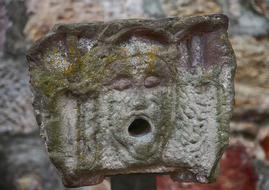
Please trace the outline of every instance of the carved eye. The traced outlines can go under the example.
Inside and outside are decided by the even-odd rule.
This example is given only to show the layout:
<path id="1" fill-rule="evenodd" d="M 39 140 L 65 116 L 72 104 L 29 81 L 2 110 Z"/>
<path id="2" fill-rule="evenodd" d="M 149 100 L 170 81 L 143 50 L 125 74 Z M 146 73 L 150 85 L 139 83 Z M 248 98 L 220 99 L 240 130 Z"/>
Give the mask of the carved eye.
<path id="1" fill-rule="evenodd" d="M 132 84 L 130 80 L 131 79 L 124 78 L 123 78 L 116 80 L 113 84 L 113 88 L 117 90 L 121 90 L 120 91 L 127 89 L 132 86 Z"/>
<path id="2" fill-rule="evenodd" d="M 151 88 L 156 86 L 160 84 L 160 79 L 155 76 L 150 76 L 146 78 L 144 82 L 144 86 L 147 88 Z"/>

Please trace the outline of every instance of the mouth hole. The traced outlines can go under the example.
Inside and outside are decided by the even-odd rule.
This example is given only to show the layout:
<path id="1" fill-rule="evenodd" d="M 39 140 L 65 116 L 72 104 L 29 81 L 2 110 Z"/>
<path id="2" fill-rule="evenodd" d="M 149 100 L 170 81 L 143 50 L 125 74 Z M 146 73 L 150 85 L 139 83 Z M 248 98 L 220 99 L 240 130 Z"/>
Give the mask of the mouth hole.
<path id="1" fill-rule="evenodd" d="M 151 127 L 149 123 L 149 122 L 144 119 L 140 118 L 136 119 L 132 122 L 128 128 L 128 131 L 130 135 L 135 137 L 140 136 L 146 135 L 147 134 L 151 131 Z"/>

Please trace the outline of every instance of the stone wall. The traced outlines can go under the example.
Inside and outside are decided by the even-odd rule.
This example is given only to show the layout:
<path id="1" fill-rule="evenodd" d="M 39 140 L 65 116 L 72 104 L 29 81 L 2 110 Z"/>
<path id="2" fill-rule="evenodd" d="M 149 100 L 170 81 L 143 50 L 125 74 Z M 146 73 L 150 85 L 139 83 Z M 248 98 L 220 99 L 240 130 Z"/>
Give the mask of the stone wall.
<path id="1" fill-rule="evenodd" d="M 0 189 L 15 189 L 22 190 L 30 189 L 59 190 L 64 189 L 54 168 L 50 163 L 40 141 L 31 105 L 31 94 L 28 84 L 28 75 L 24 55 L 26 50 L 32 42 L 38 39 L 51 29 L 54 24 L 61 23 L 88 22 L 95 20 L 109 20 L 123 18 L 159 18 L 169 16 L 175 16 L 198 15 L 214 13 L 226 13 L 230 19 L 230 38 L 237 56 L 236 93 L 235 108 L 231 128 L 231 142 L 221 162 L 221 174 L 216 183 L 211 185 L 185 184 L 174 183 L 165 177 L 158 177 L 158 190 L 186 189 L 201 190 L 210 189 L 231 190 L 235 189 L 258 190 L 265 190 L 269 189 L 269 86 L 269 0 L 41 0 L 0 0 L 0 103 L 0 175 L 4 177 L 0 181 Z M 96 188 L 107 189 L 108 184 Z"/>

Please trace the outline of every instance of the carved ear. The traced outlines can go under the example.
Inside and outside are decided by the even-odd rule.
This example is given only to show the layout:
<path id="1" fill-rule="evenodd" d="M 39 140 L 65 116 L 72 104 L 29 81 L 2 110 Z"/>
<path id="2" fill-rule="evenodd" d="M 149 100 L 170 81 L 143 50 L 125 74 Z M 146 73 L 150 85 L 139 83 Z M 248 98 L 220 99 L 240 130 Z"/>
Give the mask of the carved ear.
<path id="1" fill-rule="evenodd" d="M 27 58 L 29 65 L 30 70 L 35 68 L 39 68 L 46 72 L 57 72 L 61 73 L 68 72 L 72 72 L 69 70 L 75 68 L 79 61 L 80 54 L 84 52 L 89 51 L 94 42 L 93 37 L 84 36 L 86 37 L 81 36 L 77 33 L 60 32 L 56 30 L 49 34 L 42 40 L 36 43 L 36 45 L 31 48 L 28 53 Z"/>
<path id="2" fill-rule="evenodd" d="M 87 53 L 90 52 L 96 40 L 99 29 L 96 24 L 88 28 L 89 24 L 85 29 L 84 25 L 58 25 L 48 34 L 41 40 L 35 43 L 35 45 L 28 51 L 27 58 L 29 67 L 30 75 L 30 81 L 35 90 L 42 91 L 45 95 L 51 96 L 59 90 L 67 89 L 71 90 L 73 88 L 70 84 L 70 82 L 78 83 L 80 80 L 81 70 L 83 69 L 82 56 Z M 100 24 L 100 28 L 104 27 Z"/>
<path id="3" fill-rule="evenodd" d="M 30 70 L 36 68 L 42 68 L 45 72 L 49 71 L 53 72 L 57 71 L 61 72 L 67 69 L 71 65 L 76 63 L 81 54 L 83 55 L 91 49 L 98 39 L 101 32 L 105 29 L 106 25 L 102 22 L 94 22 L 96 23 L 82 24 L 75 24 L 67 25 L 63 24 L 57 25 L 45 36 L 40 40 L 35 43 L 28 51 L 27 58 Z"/>
<path id="4" fill-rule="evenodd" d="M 231 51 L 231 46 L 228 40 L 227 27 L 228 29 L 228 18 L 223 15 L 213 15 L 201 20 L 193 21 L 191 25 L 185 27 L 175 34 L 175 37 L 178 44 L 178 48 L 179 52 L 181 65 L 185 68 L 194 72 L 200 69 L 206 70 L 221 66 L 226 63 L 230 63 L 229 59 L 234 57 L 232 49 Z"/>

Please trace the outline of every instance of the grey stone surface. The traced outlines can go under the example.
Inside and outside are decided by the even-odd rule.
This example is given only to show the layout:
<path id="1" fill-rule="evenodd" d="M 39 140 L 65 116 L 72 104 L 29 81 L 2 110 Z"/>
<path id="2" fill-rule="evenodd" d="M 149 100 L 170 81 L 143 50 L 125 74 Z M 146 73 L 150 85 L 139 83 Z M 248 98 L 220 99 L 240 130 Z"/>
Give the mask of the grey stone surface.
<path id="1" fill-rule="evenodd" d="M 38 130 L 37 126 L 33 112 L 32 103 L 32 94 L 31 94 L 27 79 L 29 80 L 29 76 L 27 74 L 26 69 L 23 64 L 25 64 L 23 61 L 11 59 L 0 59 L 0 78 L 1 76 L 0 85 L 0 92 L 1 96 L 0 103 L 1 108 L 0 111 L 0 135 L 15 134 L 21 133 L 22 134 L 28 134 L 34 131 Z"/>
<path id="2" fill-rule="evenodd" d="M 41 140 L 37 134 L 26 135 L 17 135 L 13 136 L 11 141 L 9 136 L 1 136 L 0 145 L 0 173 L 1 177 L 0 184 L 0 189 L 7 190 L 28 190 L 32 189 L 37 190 L 60 190 L 64 188 L 56 172 L 56 170 L 49 160 L 48 156 L 44 148 L 44 145 Z"/>
<path id="3" fill-rule="evenodd" d="M 22 1 L 10 1 L 7 3 L 2 3 L 1 9 L 5 14 L 3 25 L 4 26 L 0 28 L 5 30 L 2 34 L 2 56 L 0 56 L 0 108 L 0 135 L 11 134 L 28 134 L 38 130 L 35 120 L 32 105 L 32 97 L 28 82 L 29 78 L 25 61 L 25 53 L 28 42 L 24 39 L 23 30 L 27 17 L 24 5 Z M 16 15 L 12 14 L 12 10 L 17 9 Z"/>
<path id="4" fill-rule="evenodd" d="M 5 40 L 6 31 L 8 27 L 8 20 L 6 14 L 6 10 L 4 5 L 4 1 L 2 0 L 0 0 L 0 27 L 1 25 L 0 32 L 0 57 L 2 57 L 3 53 L 4 44 Z"/>
<path id="5" fill-rule="evenodd" d="M 62 190 L 64 188 L 54 167 L 51 163 L 45 150 L 38 133 L 38 128 L 35 119 L 32 106 L 32 95 L 28 81 L 29 78 L 25 61 L 25 52 L 28 44 L 23 33 L 24 26 L 27 19 L 26 9 L 24 5 L 24 1 L 13 0 L 7 1 L 0 1 L 0 89 L 0 177 L 0 190 L 27 190 L 31 189 L 40 190 Z"/>
<path id="6" fill-rule="evenodd" d="M 234 95 L 233 83 L 235 68 L 235 57 L 227 36 L 228 19 L 223 15 L 211 15 L 207 16 L 180 18 L 172 18 L 157 20 L 121 20 L 107 23 L 99 22 L 87 24 L 67 25 L 59 25 L 45 37 L 34 45 L 28 52 L 28 59 L 32 84 L 34 92 L 34 106 L 38 122 L 51 159 L 62 175 L 65 185 L 71 187 L 101 183 L 104 177 L 118 174 L 139 173 L 169 173 L 173 179 L 181 181 L 210 182 L 214 180 L 219 159 L 228 143 L 229 125 Z"/>
<path id="7" fill-rule="evenodd" d="M 2 12 L 3 8 L 0 2 L 0 20 L 0 44 L 4 42 L 5 48 L 10 47 L 8 52 L 10 52 L 8 61 L 1 59 L 0 65 L 5 67 L 0 72 L 2 77 L 0 87 L 0 123 L 1 132 L 0 140 L 4 136 L 8 136 L 10 141 L 14 141 L 16 137 L 9 134 L 30 133 L 37 130 L 37 126 L 33 122 L 33 115 L 28 110 L 26 115 L 24 111 L 31 107 L 31 94 L 27 85 L 28 78 L 24 62 L 24 51 L 28 43 L 25 42 L 25 37 L 34 41 L 44 35 L 54 24 L 61 23 L 69 23 L 88 22 L 94 20 L 100 20 L 124 18 L 149 18 L 147 16 L 158 17 L 164 13 L 157 13 L 159 7 L 158 2 L 161 1 L 161 8 L 165 13 L 165 17 L 174 16 L 197 15 L 215 13 L 224 11 L 229 17 L 232 23 L 229 28 L 237 27 L 237 31 L 242 31 L 233 34 L 234 30 L 230 30 L 231 41 L 237 57 L 236 92 L 236 101 L 232 125 L 231 135 L 239 137 L 249 138 L 249 132 L 251 135 L 252 145 L 258 146 L 256 135 L 260 130 L 269 126 L 268 113 L 269 98 L 268 91 L 269 56 L 268 51 L 269 37 L 265 35 L 264 29 L 268 28 L 269 23 L 265 22 L 269 12 L 268 10 L 269 0 L 237 0 L 221 1 L 225 4 L 219 4 L 214 0 L 140 0 L 41 0 L 4 0 L 8 4 L 8 16 Z M 236 190 L 240 189 L 237 185 L 241 183 L 245 183 L 246 187 L 251 188 L 248 184 L 244 177 L 231 181 L 232 178 L 223 180 L 220 176 L 218 179 L 222 184 L 214 189 L 226 189 L 226 184 L 233 185 Z M 263 27 L 257 27 L 256 16 L 263 17 Z M 207 189 L 204 185 L 198 185 L 195 187 L 185 187 L 185 189 Z M 249 27 L 245 29 L 244 25 L 238 25 L 240 19 L 248 22 Z M 9 170 L 7 164 L 3 163 L 0 169 L 0 171 Z M 1 112 L 12 116 L 11 120 L 15 120 L 11 126 L 9 117 L 1 114 Z M 253 17 L 248 16 L 249 20 L 240 18 L 246 16 L 250 11 Z M 9 183 L 2 174 L 0 182 Z M 268 176 L 265 175 L 258 180 L 268 180 Z M 235 176 L 242 175 L 235 168 Z M 1 190 L 9 190 L 13 188 L 4 188 L 0 187 Z M 9 26 L 8 36 L 4 33 Z M 262 158 L 264 163 L 267 163 L 268 159 Z M 6 94 L 12 94 L 12 97 L 7 97 Z M 24 24 L 27 17 L 27 23 L 25 28 Z M 33 138 L 27 135 L 23 138 Z M 263 150 L 267 154 L 269 150 L 265 149 Z M 47 173 L 45 167 L 42 173 Z M 24 27 L 24 35 L 21 34 Z M 257 146 L 254 150 L 260 150 Z M 18 151 L 18 157 L 22 153 Z M 263 170 L 257 169 L 257 173 Z M 25 12 L 24 3 L 27 9 Z M 1 159 L 5 156 L 1 154 Z M 52 183 L 52 181 L 47 181 L 47 183 Z M 267 189 L 265 184 L 263 189 Z M 171 185 L 170 189 L 175 188 Z M 11 34 L 15 32 L 19 34 Z M 19 40 L 16 36 L 20 36 Z M 1 101 L 2 97 L 5 101 Z M 17 47 L 24 47 L 21 49 Z"/>
<path id="8" fill-rule="evenodd" d="M 223 9 L 223 12 L 229 16 L 231 23 L 230 32 L 233 34 L 240 35 L 244 34 L 256 36 L 268 36 L 269 34 L 269 15 L 268 17 L 269 11 L 269 4 L 268 0 L 217 0 L 221 5 Z"/>
<path id="9" fill-rule="evenodd" d="M 255 160 L 255 166 L 256 172 L 259 176 L 259 187 L 257 187 L 261 190 L 265 190 L 269 189 L 269 182 L 268 178 L 269 174 L 269 168 L 267 164 L 266 164 L 261 160 Z"/>
<path id="10" fill-rule="evenodd" d="M 165 17 L 165 14 L 160 0 L 144 0 L 143 2 L 143 6 L 144 12 L 152 18 L 160 18 Z"/>

